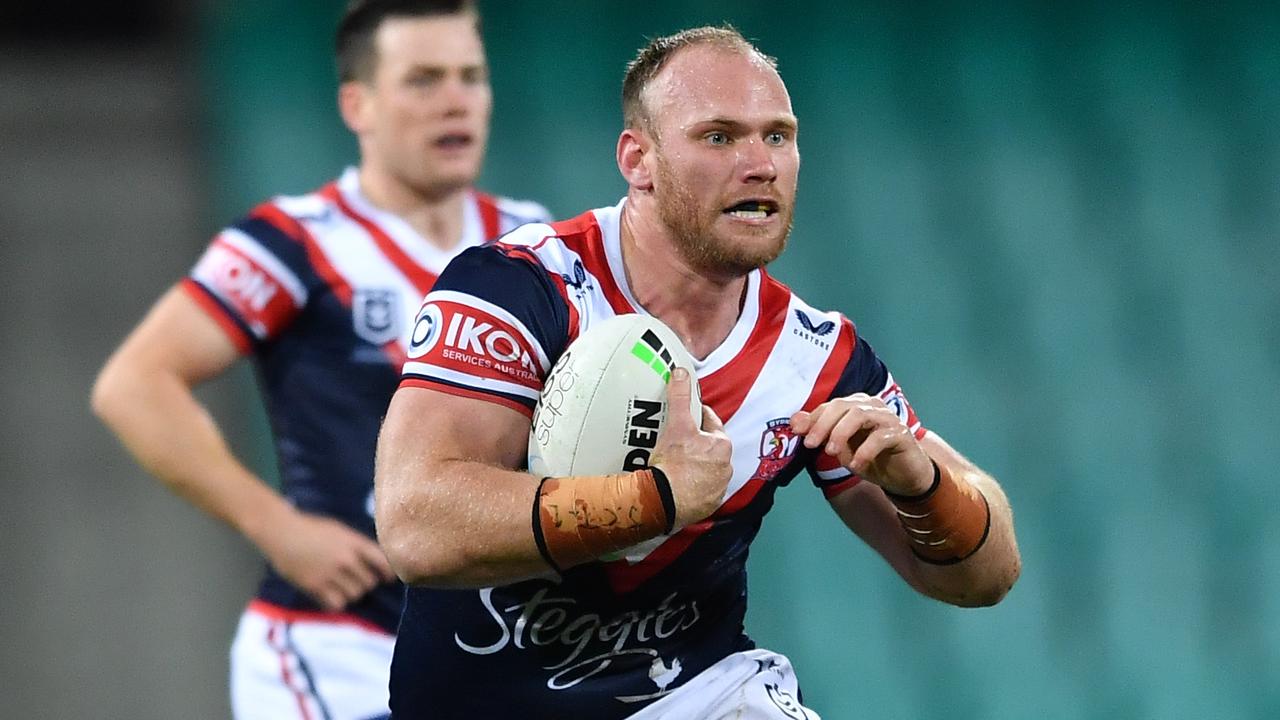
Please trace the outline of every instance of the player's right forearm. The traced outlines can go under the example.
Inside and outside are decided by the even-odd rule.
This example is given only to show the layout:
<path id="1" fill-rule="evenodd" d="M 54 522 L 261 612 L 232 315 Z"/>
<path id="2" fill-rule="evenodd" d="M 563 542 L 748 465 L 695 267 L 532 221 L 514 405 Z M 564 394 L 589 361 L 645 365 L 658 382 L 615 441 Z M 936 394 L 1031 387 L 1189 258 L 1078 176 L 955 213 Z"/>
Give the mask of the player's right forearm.
<path id="1" fill-rule="evenodd" d="M 160 372 L 132 372 L 127 368 L 107 366 L 95 387 L 92 402 L 95 413 L 117 436 L 142 467 L 178 494 L 205 512 L 225 522 L 260 546 L 278 514 L 293 510 L 283 498 L 259 479 L 234 457 L 212 418 L 180 378 Z"/>
<path id="2" fill-rule="evenodd" d="M 375 509 L 378 539 L 395 573 L 407 584 L 443 588 L 476 588 L 506 584 L 551 572 L 535 544 L 531 523 L 531 509 L 538 481 L 528 474 L 468 461 L 426 463 L 388 449 L 380 447 L 375 483 L 377 487 Z"/>

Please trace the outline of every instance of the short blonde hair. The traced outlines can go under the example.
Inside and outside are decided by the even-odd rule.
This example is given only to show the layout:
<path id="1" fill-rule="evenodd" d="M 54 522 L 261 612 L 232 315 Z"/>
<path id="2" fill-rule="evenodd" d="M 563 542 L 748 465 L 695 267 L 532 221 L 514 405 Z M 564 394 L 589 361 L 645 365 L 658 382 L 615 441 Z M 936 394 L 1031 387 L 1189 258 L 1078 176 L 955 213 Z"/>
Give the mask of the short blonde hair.
<path id="1" fill-rule="evenodd" d="M 762 52 L 730 24 L 719 26 L 704 26 L 684 30 L 677 33 L 652 39 L 642 48 L 627 66 L 622 87 L 622 103 L 624 127 L 652 131 L 652 119 L 642 97 L 644 91 L 675 53 L 685 48 L 700 45 L 707 45 L 758 57 L 776 70 L 777 66 L 776 59 Z"/>

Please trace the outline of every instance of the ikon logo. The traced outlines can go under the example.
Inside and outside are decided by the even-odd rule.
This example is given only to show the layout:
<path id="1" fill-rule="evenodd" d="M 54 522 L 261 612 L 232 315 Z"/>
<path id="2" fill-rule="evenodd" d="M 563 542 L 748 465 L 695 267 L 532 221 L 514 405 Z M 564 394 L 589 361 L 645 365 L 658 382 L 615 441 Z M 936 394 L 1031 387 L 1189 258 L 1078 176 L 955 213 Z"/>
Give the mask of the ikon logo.
<path id="1" fill-rule="evenodd" d="M 442 337 L 444 346 L 442 353 L 444 358 L 468 364 L 488 367 L 496 365 L 499 370 L 507 372 L 514 368 L 519 368 L 516 374 L 537 376 L 540 369 L 528 351 L 524 349 L 516 338 L 516 332 L 500 326 L 497 321 L 482 320 L 468 313 L 454 311 L 448 318 Z M 442 318 L 439 312 L 425 311 L 419 315 L 420 321 L 427 317 L 431 317 L 430 323 L 435 327 L 427 332 L 431 346 L 435 344 Z M 437 306 L 427 305 L 433 311 Z"/>
<path id="2" fill-rule="evenodd" d="M 473 317 L 455 314 L 452 318 L 445 340 L 447 345 L 469 352 L 486 355 L 503 362 L 511 362 L 521 359 L 522 353 L 527 358 L 527 354 L 523 353 L 514 337 L 508 332 L 494 328 L 491 324 L 478 321 Z"/>
<path id="3" fill-rule="evenodd" d="M 223 250 L 220 255 L 210 266 L 213 273 L 213 285 L 234 298 L 242 301 L 255 312 L 261 312 L 268 304 L 280 288 L 271 277 L 248 260 L 234 253 Z"/>
<path id="4" fill-rule="evenodd" d="M 434 347 L 441 334 L 440 330 L 443 323 L 441 310 L 436 304 L 427 304 L 420 311 L 411 334 L 408 356 L 413 359 L 423 356 Z"/>

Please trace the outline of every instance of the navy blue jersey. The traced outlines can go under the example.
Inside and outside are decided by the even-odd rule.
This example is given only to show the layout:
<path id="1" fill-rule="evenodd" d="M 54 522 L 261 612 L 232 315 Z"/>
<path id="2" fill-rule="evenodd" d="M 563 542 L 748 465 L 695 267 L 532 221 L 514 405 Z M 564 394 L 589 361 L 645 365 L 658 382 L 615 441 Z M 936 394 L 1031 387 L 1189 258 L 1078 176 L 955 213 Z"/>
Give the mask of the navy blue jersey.
<path id="1" fill-rule="evenodd" d="M 545 219 L 545 210 L 533 203 L 520 203 L 472 191 L 464 208 L 464 236 L 455 250 L 446 253 L 427 242 L 398 217 L 372 206 L 360 194 L 357 172 L 353 169 L 315 193 L 299 197 L 278 197 L 256 208 L 247 218 L 219 232 L 182 286 L 225 330 L 241 351 L 254 357 L 277 452 L 283 494 L 301 510 L 337 519 L 373 538 L 372 499 L 374 453 L 379 425 L 398 381 L 417 307 L 451 258 L 525 222 Z M 403 593 L 398 583 L 379 587 L 349 608 L 349 612 L 390 632 L 398 623 Z M 300 610 L 319 609 L 310 598 L 269 568 L 257 598 L 282 607 Z"/>
<path id="2" fill-rule="evenodd" d="M 733 475 L 720 508 L 705 520 L 629 549 L 619 560 L 593 562 L 535 580 L 480 590 L 409 589 L 392 668 L 391 705 L 396 718 L 455 717 L 612 718 L 630 715 L 729 654 L 753 647 L 744 629 L 747 552 L 777 491 L 803 470 L 830 496 L 858 481 L 832 457 L 806 449 L 788 425 L 791 415 L 835 397 L 863 391 L 884 398 L 920 438 L 925 432 L 886 367 L 843 315 L 815 310 L 761 270 L 749 275 L 741 318 L 720 347 L 695 364 L 703 401 L 721 417 L 733 442 Z M 401 383 L 496 402 L 531 416 L 546 374 L 570 342 L 591 325 L 619 314 L 643 312 L 628 289 L 619 245 L 620 204 L 553 225 L 527 224 L 492 246 L 465 251 L 444 273 L 420 310 Z"/>

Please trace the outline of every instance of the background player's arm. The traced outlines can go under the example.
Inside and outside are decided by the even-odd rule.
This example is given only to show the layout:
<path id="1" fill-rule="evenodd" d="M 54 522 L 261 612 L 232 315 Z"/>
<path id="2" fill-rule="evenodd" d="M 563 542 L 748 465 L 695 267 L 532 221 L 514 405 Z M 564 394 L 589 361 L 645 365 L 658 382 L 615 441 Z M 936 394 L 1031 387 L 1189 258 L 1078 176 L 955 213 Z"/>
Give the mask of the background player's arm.
<path id="1" fill-rule="evenodd" d="M 914 588 L 929 597 L 960 606 L 984 606 L 994 604 L 1004 597 L 1020 574 L 1020 558 L 1014 533 L 1011 508 L 1004 493 L 996 481 L 955 450 L 939 436 L 930 431 L 918 443 L 933 461 L 950 469 L 954 477 L 962 478 L 977 487 L 986 498 L 991 515 L 989 534 L 977 552 L 960 562 L 950 565 L 936 565 L 921 560 L 914 554 L 894 507 L 880 487 L 871 482 L 860 482 L 829 500 L 833 508 L 847 526 L 876 551 Z"/>
<path id="2" fill-rule="evenodd" d="M 145 469 L 199 508 L 235 528 L 259 547 L 277 569 L 328 609 L 340 609 L 372 588 L 379 581 L 393 577 L 376 543 L 339 522 L 301 513 L 238 461 L 227 446 L 214 420 L 193 394 L 194 386 L 225 371 L 240 357 L 236 346 L 212 318 L 178 287 L 163 296 L 102 368 L 92 392 L 92 407 Z"/>

